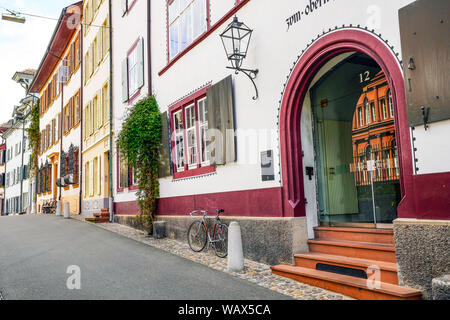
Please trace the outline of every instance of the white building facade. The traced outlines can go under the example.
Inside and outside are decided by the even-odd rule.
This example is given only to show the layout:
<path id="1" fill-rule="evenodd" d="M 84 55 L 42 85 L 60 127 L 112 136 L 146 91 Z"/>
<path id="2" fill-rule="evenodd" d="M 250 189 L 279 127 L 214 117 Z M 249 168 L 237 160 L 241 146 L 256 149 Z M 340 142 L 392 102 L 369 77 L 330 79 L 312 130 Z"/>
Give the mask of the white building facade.
<path id="1" fill-rule="evenodd" d="M 5 185 L 4 192 L 5 206 L 4 211 L 6 215 L 17 214 L 26 214 L 30 207 L 30 200 L 33 194 L 32 185 L 29 176 L 29 165 L 30 153 L 28 140 L 26 130 L 29 126 L 29 117 L 30 107 L 25 107 L 19 111 L 16 106 L 12 120 L 10 120 L 11 126 L 3 135 L 6 143 L 6 160 L 4 168 L 5 172 Z"/>

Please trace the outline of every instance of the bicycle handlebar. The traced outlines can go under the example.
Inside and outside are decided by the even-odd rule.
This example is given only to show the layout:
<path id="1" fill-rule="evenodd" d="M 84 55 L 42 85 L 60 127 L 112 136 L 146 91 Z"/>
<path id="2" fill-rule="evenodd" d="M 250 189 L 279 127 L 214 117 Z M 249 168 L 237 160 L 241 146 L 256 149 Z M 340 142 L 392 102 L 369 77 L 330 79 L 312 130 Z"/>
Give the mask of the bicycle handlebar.
<path id="1" fill-rule="evenodd" d="M 205 216 L 203 217 L 207 217 L 207 215 L 208 211 L 204 210 L 193 210 L 195 211 L 191 211 L 190 214 L 191 217 L 195 216 L 197 213 L 201 213 L 201 215 Z M 217 214 L 216 217 L 218 217 L 220 213 L 223 213 L 224 211 L 224 209 L 216 209 Z"/>

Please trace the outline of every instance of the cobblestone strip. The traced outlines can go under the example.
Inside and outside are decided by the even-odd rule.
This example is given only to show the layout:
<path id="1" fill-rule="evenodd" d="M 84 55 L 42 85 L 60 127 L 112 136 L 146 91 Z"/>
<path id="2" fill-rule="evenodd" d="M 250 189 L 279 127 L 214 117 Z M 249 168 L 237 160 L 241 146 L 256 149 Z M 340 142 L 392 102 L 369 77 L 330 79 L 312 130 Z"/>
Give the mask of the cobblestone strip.
<path id="1" fill-rule="evenodd" d="M 352 298 L 305 284 L 286 278 L 272 274 L 269 265 L 245 259 L 244 264 L 244 271 L 240 273 L 227 271 L 227 259 L 222 259 L 217 257 L 212 249 L 197 253 L 193 252 L 189 247 L 187 242 L 167 238 L 161 239 L 154 239 L 146 236 L 145 232 L 127 226 L 116 223 L 106 223 L 104 224 L 95 224 L 96 226 L 123 236 L 160 249 L 190 260 L 207 266 L 213 269 L 224 272 L 236 277 L 249 281 L 258 285 L 291 297 L 300 300 L 350 300 Z M 78 216 L 70 216 L 77 220 L 85 222 L 83 217 Z"/>

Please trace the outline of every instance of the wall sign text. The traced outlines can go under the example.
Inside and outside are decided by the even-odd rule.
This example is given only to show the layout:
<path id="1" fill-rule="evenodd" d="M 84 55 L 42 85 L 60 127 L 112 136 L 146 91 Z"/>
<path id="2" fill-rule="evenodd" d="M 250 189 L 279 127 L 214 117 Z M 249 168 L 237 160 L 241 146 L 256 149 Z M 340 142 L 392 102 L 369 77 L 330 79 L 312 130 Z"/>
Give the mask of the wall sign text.
<path id="1" fill-rule="evenodd" d="M 332 1 L 333 0 L 309 0 L 309 2 L 303 10 L 300 10 L 285 20 L 288 26 L 288 29 L 295 24 L 301 21 L 303 17 L 303 16 L 307 16 L 312 14 L 324 6 Z"/>

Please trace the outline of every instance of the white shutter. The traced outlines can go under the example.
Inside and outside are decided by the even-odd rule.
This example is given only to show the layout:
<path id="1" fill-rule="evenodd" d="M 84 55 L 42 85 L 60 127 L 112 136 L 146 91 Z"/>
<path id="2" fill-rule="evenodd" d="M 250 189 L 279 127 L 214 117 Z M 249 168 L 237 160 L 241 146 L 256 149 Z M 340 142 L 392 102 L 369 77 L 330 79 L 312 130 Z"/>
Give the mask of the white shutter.
<path id="1" fill-rule="evenodd" d="M 129 98 L 128 91 L 128 60 L 126 57 L 122 62 L 122 102 L 127 102 Z"/>
<path id="2" fill-rule="evenodd" d="M 144 84 L 144 42 L 144 38 L 140 38 L 138 42 L 136 50 L 137 50 L 137 69 L 138 67 L 137 74 L 137 88 L 141 88 Z"/>

